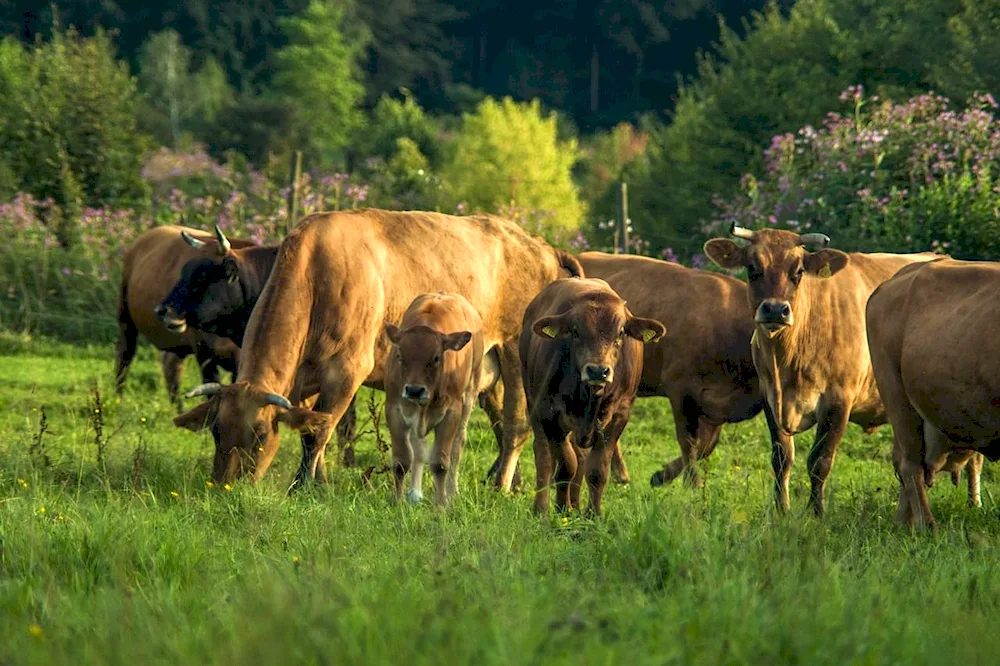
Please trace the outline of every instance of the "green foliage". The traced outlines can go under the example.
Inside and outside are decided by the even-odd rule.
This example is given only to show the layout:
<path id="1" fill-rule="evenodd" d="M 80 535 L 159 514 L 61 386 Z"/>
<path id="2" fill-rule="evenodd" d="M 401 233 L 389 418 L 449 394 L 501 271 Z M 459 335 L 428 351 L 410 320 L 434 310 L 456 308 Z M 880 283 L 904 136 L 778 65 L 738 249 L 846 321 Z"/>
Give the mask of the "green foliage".
<path id="1" fill-rule="evenodd" d="M 241 96 L 222 110 L 206 132 L 206 143 L 212 155 L 222 160 L 229 151 L 237 151 L 246 156 L 255 166 L 264 167 L 273 155 L 287 157 L 290 151 L 297 149 L 307 141 L 305 124 L 302 120 L 302 111 L 300 106 L 291 99 L 278 99 L 271 96 Z"/>
<path id="2" fill-rule="evenodd" d="M 4 48 L 0 67 L 24 68 L 19 72 L 5 71 L 0 77 L 0 85 L 14 95 L 3 94 L 1 126 L 6 139 L 0 147 L 0 157 L 16 175 L 23 187 L 40 199 L 52 198 L 72 220 L 83 205 L 95 206 L 110 200 L 126 205 L 143 202 L 148 192 L 138 173 L 149 141 L 137 131 L 134 112 L 137 101 L 136 85 L 126 66 L 116 60 L 110 39 L 102 31 L 90 38 L 81 38 L 73 29 L 56 35 L 51 42 L 37 45 L 29 54 L 17 55 L 9 45 Z"/>
<path id="3" fill-rule="evenodd" d="M 585 206 L 580 200 L 571 178 L 571 171 L 578 158 L 577 141 L 558 142 L 555 116 L 542 116 L 538 100 L 520 105 L 508 97 L 499 102 L 490 98 L 481 103 L 476 113 L 464 115 L 462 126 L 455 139 L 454 151 L 441 176 L 448 189 L 446 195 L 453 204 L 464 204 L 475 210 L 493 212 L 512 203 L 522 210 L 543 211 L 550 217 L 543 225 L 545 232 L 578 228 L 585 212 Z"/>
<path id="4" fill-rule="evenodd" d="M 319 159 L 325 162 L 337 158 L 348 145 L 351 137 L 364 120 L 357 107 L 364 95 L 364 87 L 360 80 L 357 59 L 364 42 L 357 38 L 352 41 L 345 38 L 343 29 L 344 13 L 343 4 L 331 0 L 313 0 L 302 14 L 282 20 L 281 24 L 290 42 L 275 54 L 277 70 L 273 83 L 275 91 L 296 105 L 311 148 Z"/>
<path id="5" fill-rule="evenodd" d="M 388 160 L 397 152 L 399 139 L 405 138 L 414 143 L 419 152 L 426 156 L 435 166 L 439 166 L 440 152 L 440 139 L 436 125 L 432 119 L 427 116 L 408 90 L 402 89 L 403 101 L 397 100 L 387 95 L 383 95 L 373 109 L 370 120 L 360 133 L 353 150 L 361 158 L 377 157 Z"/>
<path id="6" fill-rule="evenodd" d="M 224 71 L 214 58 L 207 59 L 199 70 L 193 71 L 191 67 L 191 54 L 176 31 L 169 29 L 150 36 L 144 44 L 139 55 L 139 80 L 148 110 L 144 116 L 154 135 L 162 143 L 179 147 L 183 131 L 203 135 L 205 127 L 213 122 L 221 110 L 233 102 L 233 93 L 226 80 Z"/>

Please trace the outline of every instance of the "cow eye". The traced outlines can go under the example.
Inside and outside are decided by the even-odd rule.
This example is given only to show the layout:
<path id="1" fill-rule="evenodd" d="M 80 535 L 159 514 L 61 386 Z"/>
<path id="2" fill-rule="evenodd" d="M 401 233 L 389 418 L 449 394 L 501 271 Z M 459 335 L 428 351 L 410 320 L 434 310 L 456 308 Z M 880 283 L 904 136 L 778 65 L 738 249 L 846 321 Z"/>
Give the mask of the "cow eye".
<path id="1" fill-rule="evenodd" d="M 440 363 L 441 359 L 441 355 L 439 354 L 434 356 L 432 362 L 432 366 L 436 366 Z"/>
<path id="2" fill-rule="evenodd" d="M 800 266 L 795 270 L 792 276 L 792 280 L 796 285 L 801 281 L 804 275 L 804 267 Z"/>

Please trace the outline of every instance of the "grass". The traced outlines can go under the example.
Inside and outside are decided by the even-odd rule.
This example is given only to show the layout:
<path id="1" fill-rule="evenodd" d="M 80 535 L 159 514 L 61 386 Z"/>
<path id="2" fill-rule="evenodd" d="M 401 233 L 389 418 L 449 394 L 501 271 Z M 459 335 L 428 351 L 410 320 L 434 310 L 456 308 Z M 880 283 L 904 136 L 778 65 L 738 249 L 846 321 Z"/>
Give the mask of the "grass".
<path id="1" fill-rule="evenodd" d="M 459 498 L 451 510 L 391 505 L 389 475 L 375 475 L 367 488 L 358 469 L 335 469 L 329 486 L 284 496 L 300 456 L 296 438 L 286 433 L 276 464 L 259 487 L 207 488 L 211 438 L 175 428 L 153 352 L 142 348 L 121 401 L 111 393 L 111 350 L 0 336 L 0 344 L 0 583 L 0 664 L 464 663 L 709 664 L 779 663 L 842 664 L 994 663 L 1000 644 L 994 626 L 1000 590 L 995 574 L 998 527 L 994 469 L 984 470 L 984 509 L 966 508 L 964 483 L 956 489 L 942 477 L 930 494 L 942 529 L 936 534 L 913 534 L 892 525 L 897 486 L 888 460 L 889 432 L 866 437 L 852 426 L 832 476 L 829 517 L 820 522 L 806 512 L 805 436 L 793 477 L 793 512 L 783 517 L 773 511 L 766 429 L 761 419 L 725 429 L 718 449 L 705 466 L 706 488 L 695 491 L 676 484 L 653 491 L 647 478 L 678 449 L 665 400 L 639 401 L 623 448 L 634 484 L 609 488 L 603 521 L 532 515 L 529 494 L 502 497 L 479 483 L 493 455 L 493 442 L 478 411 L 470 434 Z M 383 462 L 370 435 L 357 446 L 362 468 Z M 527 480 L 534 477 L 529 446 L 520 466 Z M 198 381 L 193 361 L 187 365 L 186 386 Z M 103 402 L 99 421 L 95 417 L 95 385 Z M 94 428 L 100 421 L 104 442 L 98 447 Z M 47 429 L 37 443 L 43 406 Z"/>

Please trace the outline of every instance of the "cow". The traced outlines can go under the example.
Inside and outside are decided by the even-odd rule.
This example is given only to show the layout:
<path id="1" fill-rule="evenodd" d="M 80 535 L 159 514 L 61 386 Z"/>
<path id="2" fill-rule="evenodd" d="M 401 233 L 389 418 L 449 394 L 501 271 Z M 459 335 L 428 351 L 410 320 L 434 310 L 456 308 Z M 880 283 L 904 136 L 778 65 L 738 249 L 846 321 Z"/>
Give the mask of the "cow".
<path id="1" fill-rule="evenodd" d="M 177 330 L 164 325 L 154 314 L 154 309 L 181 274 L 182 267 L 190 260 L 202 257 L 218 248 L 210 236 L 199 230 L 173 225 L 165 225 L 145 231 L 134 241 L 124 254 L 118 313 L 119 337 L 116 346 L 116 392 L 122 392 L 130 365 L 135 355 L 140 333 L 161 352 L 161 363 L 171 401 L 182 409 L 179 392 L 183 359 L 193 353 L 198 359 L 203 382 L 217 382 L 219 367 L 234 373 L 238 356 L 238 346 L 224 337 L 191 330 Z M 254 245 L 250 240 L 233 239 L 232 243 L 237 249 Z M 185 243 L 182 233 L 201 244 L 196 248 Z"/>
<path id="2" fill-rule="evenodd" d="M 1000 375 L 997 371 L 994 336 L 1000 317 L 996 296 L 1000 283 L 1000 263 L 974 262 L 944 258 L 916 267 L 903 269 L 872 292 L 866 307 L 866 328 L 874 373 L 894 435 L 893 462 L 901 485 L 896 520 L 910 525 L 935 526 L 926 491 L 938 471 L 950 472 L 957 485 L 957 470 L 969 461 L 969 504 L 979 506 L 979 475 L 984 455 L 995 462 L 1000 456 Z"/>
<path id="3" fill-rule="evenodd" d="M 254 307 L 269 277 L 277 255 L 278 245 L 234 247 L 217 224 L 216 227 L 217 251 L 192 258 L 182 266 L 179 278 L 154 311 L 163 324 L 180 333 L 190 328 L 231 339 L 237 346 L 242 346 L 246 327 Z M 353 442 L 356 435 L 356 411 L 354 400 L 337 426 L 338 444 L 344 464 L 350 467 L 354 460 Z M 190 246 L 200 250 L 207 244 L 182 230 L 180 238 Z M 314 393 L 308 392 L 300 398 L 310 398 Z"/>
<path id="4" fill-rule="evenodd" d="M 763 390 L 779 429 L 792 436 L 817 425 L 814 444 L 808 458 L 811 485 L 810 506 L 819 517 L 824 513 L 824 486 L 834 462 L 836 451 L 850 421 L 871 433 L 887 422 L 872 370 L 865 331 L 865 303 L 874 289 L 906 265 L 938 259 L 936 254 L 847 253 L 827 247 L 830 237 L 820 233 L 801 234 L 777 229 L 748 230 L 733 224 L 730 235 L 748 242 L 744 247 L 727 238 L 714 238 L 705 243 L 705 255 L 725 270 L 747 269 L 749 302 L 755 327 L 751 342 L 752 356 Z M 776 442 L 778 447 L 772 453 L 776 502 L 781 510 L 789 509 L 788 482 L 794 455 L 794 440 L 790 437 Z"/>
<path id="5" fill-rule="evenodd" d="M 523 381 L 533 433 L 537 479 L 535 510 L 542 513 L 548 509 L 548 487 L 553 479 L 556 484 L 556 505 L 559 510 L 579 509 L 582 481 L 586 477 L 590 498 L 589 511 L 601 515 L 601 501 L 610 471 L 611 459 L 629 419 L 642 372 L 643 344 L 659 341 L 666 331 L 659 321 L 636 317 L 628 310 L 623 299 L 602 279 L 574 278 L 558 279 L 544 288 L 525 310 L 519 345 Z M 553 459 L 557 462 L 553 478 Z"/>
<path id="6" fill-rule="evenodd" d="M 426 436 L 434 429 L 434 444 L 429 463 L 435 478 L 436 503 L 444 506 L 456 494 L 461 454 L 464 446 L 468 421 L 477 396 L 499 380 L 499 368 L 495 352 L 485 356 L 481 318 L 464 297 L 454 293 L 427 293 L 414 298 L 398 326 L 385 321 L 385 333 L 392 344 L 385 379 L 385 413 L 391 436 L 396 501 L 401 501 L 405 475 L 412 471 L 407 500 L 413 504 L 422 501 L 422 473 L 426 458 Z"/>
<path id="7" fill-rule="evenodd" d="M 650 482 L 653 487 L 670 482 L 683 473 L 684 482 L 693 486 L 703 485 L 696 462 L 710 455 L 717 444 L 723 424 L 748 421 L 764 410 L 772 440 L 786 442 L 790 436 L 778 431 L 765 401 L 751 356 L 750 341 L 754 327 L 745 283 L 731 276 L 688 268 L 677 264 L 647 257 L 585 252 L 577 255 L 587 277 L 602 278 L 625 300 L 632 314 L 671 323 L 662 341 L 654 345 L 645 345 L 641 379 L 638 390 L 638 397 L 665 396 L 670 402 L 681 455 L 653 474 Z"/>
<path id="8" fill-rule="evenodd" d="M 237 380 L 229 386 L 207 385 L 194 391 L 210 398 L 174 421 L 177 426 L 197 430 L 211 427 L 216 445 L 212 477 L 224 483 L 248 474 L 254 482 L 264 476 L 278 448 L 278 422 L 304 432 L 302 461 L 293 485 L 324 477 L 321 464 L 331 425 L 339 421 L 361 384 L 383 389 L 390 343 L 384 332 L 383 322 L 398 320 L 416 295 L 434 290 L 462 294 L 483 319 L 484 348 L 497 350 L 504 387 L 503 457 L 495 484 L 507 491 L 528 432 L 517 345 L 524 308 L 545 285 L 558 277 L 583 273 L 577 261 L 512 222 L 488 215 L 457 217 L 435 213 L 366 209 L 312 214 L 281 243 L 275 265 L 247 325 Z M 293 407 L 287 398 L 313 383 L 320 387 L 314 410 Z"/>

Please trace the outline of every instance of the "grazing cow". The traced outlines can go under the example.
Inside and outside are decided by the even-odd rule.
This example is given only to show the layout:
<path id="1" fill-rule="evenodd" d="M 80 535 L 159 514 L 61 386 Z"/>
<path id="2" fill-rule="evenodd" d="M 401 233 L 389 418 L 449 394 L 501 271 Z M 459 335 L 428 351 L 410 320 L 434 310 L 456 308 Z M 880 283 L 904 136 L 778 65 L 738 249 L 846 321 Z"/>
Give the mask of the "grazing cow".
<path id="1" fill-rule="evenodd" d="M 140 333 L 161 352 L 161 362 L 171 400 L 181 407 L 179 389 L 183 359 L 194 352 L 200 365 L 203 381 L 218 381 L 218 367 L 235 373 L 238 347 L 228 339 L 199 331 L 170 328 L 154 315 L 154 308 L 164 298 L 171 286 L 180 276 L 182 267 L 190 260 L 203 257 L 216 247 L 212 237 L 200 231 L 179 226 L 169 225 L 154 228 L 141 234 L 124 254 L 120 297 L 118 308 L 119 338 L 116 347 L 116 389 L 120 394 L 136 350 Z M 202 244 L 196 249 L 183 241 L 182 232 Z M 251 240 L 235 239 L 231 242 L 237 247 L 253 246 Z"/>
<path id="2" fill-rule="evenodd" d="M 461 453 L 465 443 L 467 423 L 477 396 L 499 379 L 499 368 L 494 353 L 485 356 L 481 318 L 463 296 L 450 293 L 432 293 L 418 296 L 406 311 L 399 326 L 385 322 L 385 332 L 392 344 L 385 380 L 385 406 L 386 420 L 391 432 L 396 501 L 401 500 L 405 475 L 412 470 L 408 500 L 415 504 L 422 499 L 422 473 L 426 458 L 426 437 L 430 430 L 434 429 L 434 445 L 429 463 L 435 478 L 436 502 L 443 506 L 456 494 Z"/>
<path id="3" fill-rule="evenodd" d="M 935 525 L 926 492 L 938 470 L 951 472 L 953 484 L 958 482 L 958 470 L 969 460 L 969 502 L 979 506 L 979 476 L 983 453 L 992 461 L 1000 457 L 1000 376 L 995 349 L 996 326 L 1000 325 L 1000 306 L 995 295 L 1000 287 L 1000 263 L 942 259 L 913 268 L 906 267 L 874 290 L 867 304 L 867 333 L 874 373 L 894 435 L 893 461 L 901 484 L 896 520 L 909 524 Z"/>
<path id="4" fill-rule="evenodd" d="M 849 254 L 826 247 L 830 238 L 818 233 L 802 234 L 776 229 L 751 230 L 733 226 L 732 235 L 750 242 L 744 247 L 729 239 L 718 238 L 707 241 L 704 252 L 719 266 L 732 270 L 746 267 L 748 276 L 748 297 L 755 325 L 751 346 L 753 359 L 764 392 L 778 427 L 792 436 L 817 424 L 815 441 L 808 459 L 811 484 L 810 503 L 818 516 L 824 511 L 824 485 L 832 467 L 838 445 L 850 420 L 870 433 L 886 422 L 885 411 L 876 388 L 865 333 L 865 303 L 874 289 L 904 266 L 937 258 L 935 254 Z M 791 437 L 775 442 L 778 447 L 773 453 L 776 500 L 781 509 L 789 509 L 788 482 L 794 455 L 794 441 Z M 817 245 L 823 248 L 811 253 L 804 248 Z"/>
<path id="5" fill-rule="evenodd" d="M 330 423 L 339 421 L 361 384 L 383 389 L 390 343 L 383 330 L 384 320 L 397 321 L 417 294 L 440 290 L 462 294 L 482 318 L 485 349 L 497 348 L 504 385 L 504 455 L 496 481 L 501 488 L 509 489 L 517 459 L 528 433 L 517 351 L 522 315 L 530 300 L 547 284 L 562 275 L 582 272 L 576 259 L 527 234 L 515 223 L 490 216 L 457 217 L 433 213 L 368 209 L 310 215 L 284 239 L 269 278 L 248 322 L 237 381 L 230 385 L 205 387 L 197 390 L 211 399 L 175 419 L 176 425 L 194 430 L 210 427 L 217 443 L 212 475 L 224 483 L 250 472 L 255 481 L 265 473 L 278 448 L 278 421 L 305 432 L 302 461 L 295 484 L 315 478 L 329 437 Z M 319 385 L 319 396 L 314 411 L 291 407 L 286 395 L 298 395 L 306 385 Z"/>
<path id="6" fill-rule="evenodd" d="M 683 472 L 685 481 L 696 486 L 702 485 L 696 462 L 710 455 L 716 446 L 723 424 L 749 420 L 764 410 L 773 440 L 787 441 L 791 438 L 776 428 L 761 391 L 751 355 L 750 342 L 754 327 L 745 283 L 730 276 L 692 269 L 673 263 L 640 256 L 586 252 L 577 256 L 587 276 L 604 279 L 627 304 L 634 315 L 671 323 L 659 344 L 645 346 L 638 397 L 663 396 L 670 400 L 681 455 L 653 474 L 650 485 L 657 486 L 670 482 Z"/>
<path id="7" fill-rule="evenodd" d="M 544 512 L 548 506 L 548 487 L 553 477 L 553 457 L 555 461 L 556 505 L 560 510 L 580 508 L 579 496 L 583 478 L 587 478 L 592 513 L 601 514 L 601 500 L 610 470 L 611 457 L 628 422 L 642 372 L 642 344 L 658 341 L 666 331 L 659 321 L 632 316 L 621 297 L 603 280 L 585 278 L 558 279 L 543 289 L 525 311 L 520 339 L 520 358 L 533 435 L 537 477 L 535 509 Z"/>

